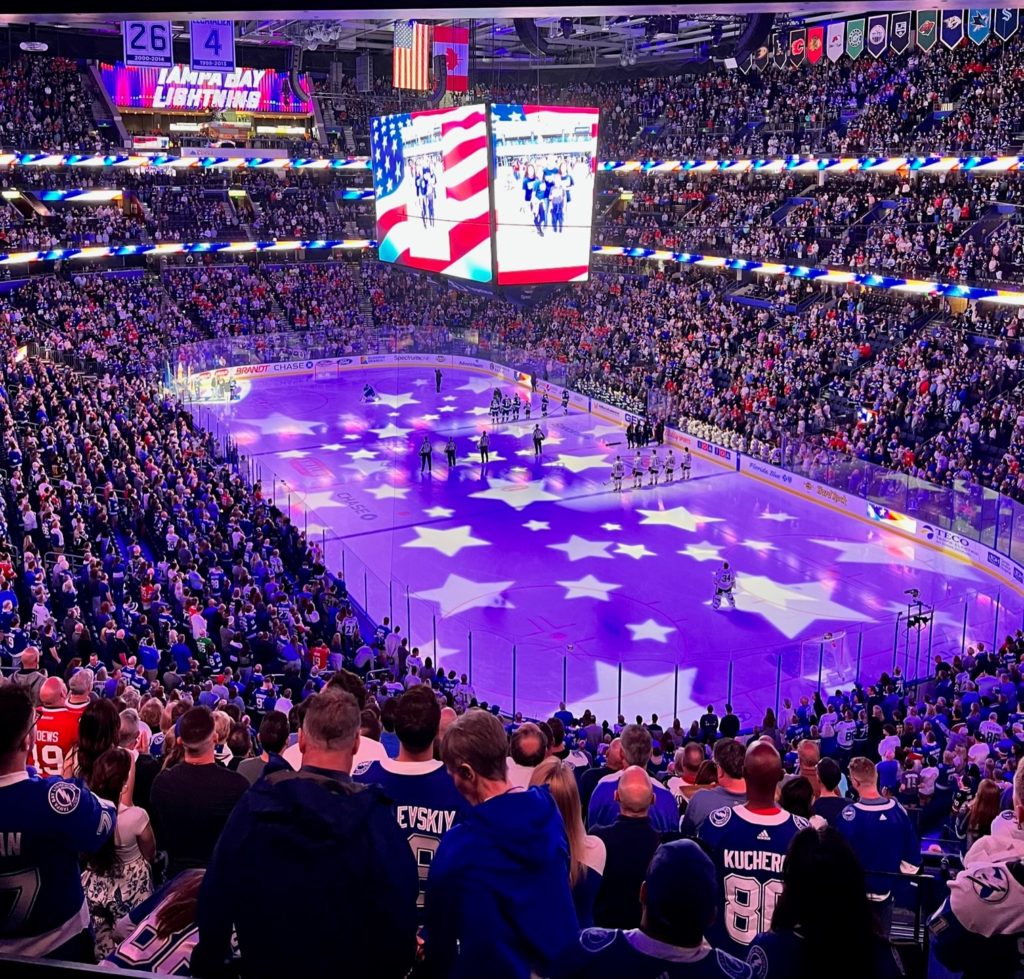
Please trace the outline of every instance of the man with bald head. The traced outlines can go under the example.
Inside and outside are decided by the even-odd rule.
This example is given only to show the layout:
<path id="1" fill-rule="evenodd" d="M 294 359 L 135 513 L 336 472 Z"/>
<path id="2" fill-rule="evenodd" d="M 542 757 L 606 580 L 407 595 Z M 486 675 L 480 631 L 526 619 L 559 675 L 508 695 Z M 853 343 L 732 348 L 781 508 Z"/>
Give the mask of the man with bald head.
<path id="1" fill-rule="evenodd" d="M 779 808 L 776 804 L 776 789 L 783 776 L 782 760 L 774 745 L 759 740 L 748 747 L 744 756 L 743 771 L 747 801 L 734 807 L 726 805 L 711 812 L 700 828 L 700 837 L 713 855 L 721 885 L 719 913 L 709 936 L 713 944 L 744 960 L 747 949 L 759 932 L 769 930 L 777 900 L 782 891 L 783 863 L 789 845 L 794 836 L 809 825 L 807 820 Z"/>
<path id="2" fill-rule="evenodd" d="M 11 677 L 11 683 L 26 690 L 35 705 L 40 704 L 39 691 L 46 678 L 46 672 L 40 669 L 40 654 L 38 648 L 34 646 L 27 646 L 21 654 L 21 667 Z"/>
<path id="3" fill-rule="evenodd" d="M 70 710 L 66 707 L 67 690 L 63 681 L 58 677 L 48 677 L 39 688 L 40 707 L 37 712 L 37 719 L 34 749 L 31 758 L 33 765 L 42 776 L 61 775 L 66 757 L 78 740 L 78 723 L 81 712 Z"/>
<path id="4" fill-rule="evenodd" d="M 594 828 L 590 832 L 604 841 L 607 852 L 607 860 L 594 908 L 594 922 L 596 927 L 625 929 L 638 927 L 641 919 L 640 887 L 645 878 L 648 865 L 661 841 L 661 835 L 652 823 L 650 812 L 655 800 L 652 782 L 644 767 L 632 766 L 623 770 L 615 785 L 614 798 L 618 808 L 618 815 L 610 825 Z"/>
<path id="5" fill-rule="evenodd" d="M 611 773 L 619 773 L 625 766 L 624 755 L 622 749 L 621 739 L 615 738 L 609 745 L 604 757 L 604 767 L 595 766 L 582 773 L 580 780 L 580 788 L 581 802 L 584 812 L 587 811 L 590 799 L 598 783 Z"/>

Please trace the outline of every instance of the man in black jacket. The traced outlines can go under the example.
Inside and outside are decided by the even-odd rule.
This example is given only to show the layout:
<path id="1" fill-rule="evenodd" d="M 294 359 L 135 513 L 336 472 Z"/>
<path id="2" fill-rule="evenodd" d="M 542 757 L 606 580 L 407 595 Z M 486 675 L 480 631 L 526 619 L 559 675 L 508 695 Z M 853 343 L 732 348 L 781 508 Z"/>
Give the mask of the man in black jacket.
<path id="1" fill-rule="evenodd" d="M 360 710 L 354 697 L 346 691 L 330 688 L 312 697 L 299 732 L 301 771 L 282 770 L 275 762 L 239 802 L 224 829 L 200 891 L 197 919 L 200 940 L 190 960 L 193 975 L 207 977 L 220 975 L 230 952 L 232 926 L 237 933 L 244 979 L 279 979 L 298 970 L 308 979 L 338 975 L 340 948 L 350 974 L 396 979 L 407 974 L 416 954 L 417 863 L 387 799 L 378 786 L 353 784 L 349 774 L 359 741 Z M 276 920 L 273 940 L 268 941 L 265 897 L 269 901 L 265 863 L 252 857 L 260 853 L 274 862 L 272 894 L 302 895 L 303 911 Z M 309 922 L 330 922 L 329 935 L 310 934 Z"/>

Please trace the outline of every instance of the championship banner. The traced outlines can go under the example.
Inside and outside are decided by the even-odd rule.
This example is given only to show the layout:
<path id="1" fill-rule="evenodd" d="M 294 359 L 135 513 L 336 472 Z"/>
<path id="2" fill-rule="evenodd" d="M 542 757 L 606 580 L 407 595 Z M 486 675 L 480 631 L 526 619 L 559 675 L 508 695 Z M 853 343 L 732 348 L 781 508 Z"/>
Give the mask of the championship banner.
<path id="1" fill-rule="evenodd" d="M 910 34 L 911 16 L 910 12 L 894 13 L 891 18 L 890 47 L 895 53 L 902 54 L 907 50 L 910 44 Z"/>
<path id="2" fill-rule="evenodd" d="M 943 44 L 951 50 L 961 43 L 965 35 L 964 10 L 953 10 L 943 13 L 940 26 L 940 38 Z"/>
<path id="3" fill-rule="evenodd" d="M 992 26 L 991 8 L 969 8 L 967 19 L 967 34 L 971 41 L 979 46 L 985 43 L 990 35 Z"/>
<path id="4" fill-rule="evenodd" d="M 866 46 L 870 55 L 876 59 L 885 51 L 888 39 L 888 14 L 870 16 L 867 22 L 867 35 Z"/>
<path id="5" fill-rule="evenodd" d="M 832 62 L 837 62 L 844 52 L 845 46 L 845 21 L 839 21 L 828 24 L 827 35 L 826 52 L 828 59 Z"/>
<path id="6" fill-rule="evenodd" d="M 1001 8 L 997 12 L 993 29 L 997 37 L 1002 41 L 1008 40 L 1017 32 L 1020 22 L 1020 11 L 1016 8 L 1011 9 L 1007 8 Z"/>
<path id="7" fill-rule="evenodd" d="M 810 64 L 814 65 L 818 64 L 821 60 L 823 52 L 824 38 L 824 28 L 820 26 L 808 28 L 807 39 L 807 59 Z"/>
<path id="8" fill-rule="evenodd" d="M 785 67 L 788 55 L 788 40 L 786 36 L 781 34 L 774 34 L 772 49 L 773 47 L 772 59 L 776 67 L 781 68 Z"/>
<path id="9" fill-rule="evenodd" d="M 790 64 L 794 67 L 799 67 L 803 64 L 806 54 L 806 29 L 801 28 L 791 31 L 789 35 L 789 46 Z"/>
<path id="10" fill-rule="evenodd" d="M 853 60 L 857 60 L 863 52 L 865 44 L 865 22 L 864 17 L 848 21 L 846 35 L 846 54 Z"/>
<path id="11" fill-rule="evenodd" d="M 936 44 L 938 32 L 938 12 L 934 10 L 922 11 L 917 11 L 916 41 L 919 48 L 925 51 L 930 51 Z"/>

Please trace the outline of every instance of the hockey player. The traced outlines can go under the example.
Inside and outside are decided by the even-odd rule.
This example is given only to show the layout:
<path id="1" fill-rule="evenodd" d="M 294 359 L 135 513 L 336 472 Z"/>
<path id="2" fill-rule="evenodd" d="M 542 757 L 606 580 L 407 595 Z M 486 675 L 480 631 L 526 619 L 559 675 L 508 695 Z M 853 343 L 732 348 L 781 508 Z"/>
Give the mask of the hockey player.
<path id="1" fill-rule="evenodd" d="M 547 393 L 543 393 L 541 403 L 542 417 L 546 418 L 548 413 L 549 401 Z"/>
<path id="2" fill-rule="evenodd" d="M 637 489 L 642 488 L 643 472 L 643 463 L 640 452 L 637 451 L 634 456 L 632 464 L 632 473 L 634 481 L 633 489 Z"/>
<path id="3" fill-rule="evenodd" d="M 531 398 L 526 398 L 524 404 L 524 413 L 525 421 L 528 422 L 531 420 L 532 408 Z"/>
<path id="4" fill-rule="evenodd" d="M 453 436 L 450 435 L 445 446 L 445 450 L 447 461 L 449 468 L 454 468 L 456 464 L 456 445 Z"/>
<path id="5" fill-rule="evenodd" d="M 673 482 L 676 461 L 671 447 L 668 451 L 664 464 L 665 476 L 666 485 Z"/>
<path id="6" fill-rule="evenodd" d="M 733 593 L 736 578 L 728 562 L 723 562 L 722 566 L 718 571 L 714 572 L 715 592 L 712 605 L 715 610 L 720 610 L 723 597 L 734 610 L 736 605 Z"/>
<path id="7" fill-rule="evenodd" d="M 519 393 L 516 391 L 513 401 L 513 418 L 517 423 L 520 419 L 522 403 Z"/>
<path id="8" fill-rule="evenodd" d="M 563 414 L 567 414 L 569 406 L 569 393 L 567 389 L 564 389 L 562 394 L 561 403 Z"/>
<path id="9" fill-rule="evenodd" d="M 535 453 L 535 458 L 541 457 L 542 453 L 542 446 L 545 436 L 538 423 L 535 427 L 532 435 Z"/>
<path id="10" fill-rule="evenodd" d="M 500 396 L 496 396 L 492 401 L 489 409 L 491 421 L 493 427 L 497 427 L 500 408 Z"/>
<path id="11" fill-rule="evenodd" d="M 654 448 L 648 462 L 649 482 L 649 486 L 656 486 L 660 475 L 661 461 L 658 456 L 657 449 Z"/>
<path id="12" fill-rule="evenodd" d="M 503 423 L 511 419 L 512 411 L 512 400 L 507 395 L 503 399 L 501 409 L 501 419 Z"/>
<path id="13" fill-rule="evenodd" d="M 362 398 L 363 402 L 369 403 L 373 403 L 377 401 L 377 395 L 374 388 L 368 383 L 364 384 Z"/>
<path id="14" fill-rule="evenodd" d="M 616 456 L 615 460 L 612 467 L 612 478 L 614 490 L 620 493 L 622 490 L 622 483 L 625 471 L 625 468 L 620 456 Z"/>
<path id="15" fill-rule="evenodd" d="M 681 477 L 684 481 L 689 480 L 691 474 L 692 464 L 692 457 L 688 447 L 684 447 L 683 453 L 681 459 Z"/>

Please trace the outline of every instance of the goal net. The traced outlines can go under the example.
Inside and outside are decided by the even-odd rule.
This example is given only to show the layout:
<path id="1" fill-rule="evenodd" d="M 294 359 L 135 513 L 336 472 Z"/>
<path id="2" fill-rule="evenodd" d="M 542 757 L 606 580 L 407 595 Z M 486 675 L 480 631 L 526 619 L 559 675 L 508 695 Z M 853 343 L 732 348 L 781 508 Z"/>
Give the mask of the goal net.
<path id="1" fill-rule="evenodd" d="M 337 363 L 331 362 L 317 362 L 314 366 L 313 378 L 315 382 L 331 381 L 339 379 L 339 369 Z"/>
<path id="2" fill-rule="evenodd" d="M 845 684 L 854 679 L 855 668 L 849 657 L 847 645 L 847 636 L 845 631 L 835 631 L 801 642 L 800 678 L 817 681 L 819 674 L 823 685 L 829 687 Z"/>

